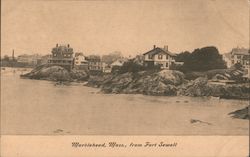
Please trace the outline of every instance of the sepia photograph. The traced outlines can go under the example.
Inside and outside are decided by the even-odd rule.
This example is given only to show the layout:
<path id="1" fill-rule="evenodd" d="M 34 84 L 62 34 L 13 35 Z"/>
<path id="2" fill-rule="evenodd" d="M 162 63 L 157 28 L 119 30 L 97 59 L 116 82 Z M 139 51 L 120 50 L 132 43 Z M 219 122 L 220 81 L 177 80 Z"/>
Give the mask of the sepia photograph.
<path id="1" fill-rule="evenodd" d="M 56 136 L 75 135 L 94 136 L 98 135 L 107 136 L 243 136 L 248 138 L 249 134 L 250 61 L 249 36 L 249 0 L 209 0 L 205 1 L 195 0 L 61 0 L 1 0 L 1 135 L 31 135 Z M 79 143 L 72 143 L 72 147 L 79 145 Z M 158 142 L 158 147 L 166 144 Z"/>

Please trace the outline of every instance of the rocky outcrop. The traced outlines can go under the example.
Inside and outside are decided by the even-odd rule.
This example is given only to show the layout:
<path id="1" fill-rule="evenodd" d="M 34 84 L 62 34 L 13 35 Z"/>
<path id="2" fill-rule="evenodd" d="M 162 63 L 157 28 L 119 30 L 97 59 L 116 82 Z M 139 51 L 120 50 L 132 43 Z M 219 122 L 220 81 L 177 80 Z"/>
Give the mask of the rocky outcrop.
<path id="1" fill-rule="evenodd" d="M 250 119 L 250 114 L 249 113 L 250 109 L 249 111 L 249 106 L 246 107 L 242 109 L 238 110 L 237 110 L 233 112 L 229 113 L 230 116 L 231 114 L 233 118 L 246 119 Z"/>
<path id="2" fill-rule="evenodd" d="M 226 85 L 220 84 L 211 84 L 209 83 L 207 78 L 205 77 L 200 77 L 196 79 L 185 84 L 184 84 L 178 88 L 178 95 L 191 96 L 211 96 L 223 98 L 242 99 L 249 99 L 250 90 L 250 86 L 248 83 L 242 84 L 224 84 Z"/>
<path id="3" fill-rule="evenodd" d="M 185 79 L 192 80 L 196 79 L 200 77 L 205 77 L 209 79 L 218 80 L 216 79 L 223 80 L 233 80 L 240 81 L 244 73 L 244 69 L 240 68 L 241 69 L 237 69 L 233 67 L 229 69 L 219 69 L 211 70 L 203 72 L 191 72 L 185 73 Z"/>
<path id="4" fill-rule="evenodd" d="M 163 70 L 159 72 L 142 71 L 137 73 L 128 72 L 128 73 L 112 75 L 106 75 L 102 77 L 101 78 L 97 76 L 93 77 L 90 78 L 89 81 L 88 85 L 90 86 L 94 85 L 96 87 L 101 87 L 102 91 L 106 93 L 137 93 L 149 95 L 176 95 L 177 91 L 176 87 L 184 82 L 184 74 L 180 72 L 171 70 Z"/>
<path id="5" fill-rule="evenodd" d="M 69 72 L 68 70 L 60 66 L 54 66 L 45 65 L 37 67 L 36 68 L 31 71 L 31 72 L 20 76 L 23 78 L 38 79 L 44 80 L 59 81 L 72 81 L 76 80 L 79 81 L 83 81 L 88 79 L 88 75 L 86 72 L 82 71 L 75 71 L 73 70 Z"/>
<path id="6" fill-rule="evenodd" d="M 178 95 L 191 96 L 209 96 L 211 93 L 211 89 L 208 87 L 207 82 L 208 84 L 208 79 L 204 77 L 200 77 L 196 79 L 188 82 L 189 83 L 183 84 L 183 85 L 179 87 L 178 91 Z"/>
<path id="7" fill-rule="evenodd" d="M 214 84 L 209 82 L 207 77 L 200 77 L 194 80 L 186 81 L 183 73 L 178 71 L 172 70 L 151 71 L 129 72 L 121 74 L 112 74 L 90 75 L 85 71 L 81 71 L 71 70 L 70 72 L 62 67 L 58 66 L 52 66 L 46 65 L 44 66 L 40 66 L 31 71 L 31 72 L 21 76 L 25 78 L 49 80 L 62 82 L 63 81 L 88 81 L 87 86 L 96 87 L 101 89 L 104 93 L 124 93 L 131 94 L 160 95 L 172 96 L 176 95 L 189 96 L 211 96 L 223 98 L 240 99 L 249 99 L 250 91 L 250 83 L 224 84 Z M 217 80 L 220 79 L 225 79 L 229 78 L 229 74 L 227 75 L 217 74 L 214 76 Z"/>

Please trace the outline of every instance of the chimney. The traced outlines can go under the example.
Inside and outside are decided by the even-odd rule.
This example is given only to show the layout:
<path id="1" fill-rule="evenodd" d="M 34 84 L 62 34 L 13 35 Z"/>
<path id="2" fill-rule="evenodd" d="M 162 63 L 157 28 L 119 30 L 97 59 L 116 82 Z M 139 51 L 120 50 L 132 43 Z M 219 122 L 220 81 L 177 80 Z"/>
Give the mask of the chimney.
<path id="1" fill-rule="evenodd" d="M 164 45 L 164 50 L 167 51 L 168 51 L 168 45 Z"/>
<path id="2" fill-rule="evenodd" d="M 156 47 L 156 45 L 153 45 L 153 49 L 157 48 Z"/>
<path id="3" fill-rule="evenodd" d="M 14 60 L 14 48 L 12 51 L 12 60 Z"/>
<path id="4" fill-rule="evenodd" d="M 70 47 L 69 43 L 68 45 L 68 49 Z"/>
<path id="5" fill-rule="evenodd" d="M 57 42 L 56 47 L 58 47 L 58 43 Z"/>

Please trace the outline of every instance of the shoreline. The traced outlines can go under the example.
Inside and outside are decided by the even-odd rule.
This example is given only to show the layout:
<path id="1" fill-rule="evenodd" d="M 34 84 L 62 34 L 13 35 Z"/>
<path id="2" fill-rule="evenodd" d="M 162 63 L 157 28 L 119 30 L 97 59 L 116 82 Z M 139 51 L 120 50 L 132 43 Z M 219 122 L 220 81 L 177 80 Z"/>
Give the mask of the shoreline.
<path id="1" fill-rule="evenodd" d="M 224 107 L 219 104 L 222 104 L 223 102 L 233 104 L 235 107 L 235 109 L 231 109 L 224 113 L 224 115 L 229 117 L 238 119 L 245 120 L 249 119 L 248 111 L 247 104 L 247 99 L 237 99 L 230 97 L 230 99 L 220 98 L 212 96 L 195 96 L 187 95 L 189 96 L 181 95 L 154 95 L 139 93 L 126 93 L 122 90 L 118 93 L 106 92 L 102 91 L 103 85 L 107 85 L 112 88 L 123 87 L 116 83 L 122 80 L 119 75 L 117 79 L 113 80 L 106 76 L 106 82 L 100 82 L 99 86 L 94 86 L 90 84 L 89 80 L 83 81 L 79 81 L 73 80 L 65 82 L 64 80 L 59 83 L 60 81 L 51 80 L 47 78 L 39 79 L 40 80 L 45 80 L 44 85 L 48 84 L 55 90 L 61 90 L 61 86 L 66 86 L 62 89 L 67 90 L 68 86 L 75 86 L 77 90 L 86 91 L 85 88 L 89 88 L 91 97 L 98 97 L 102 98 L 103 94 L 108 96 L 104 96 L 103 100 L 106 100 L 107 98 L 124 99 L 122 98 L 134 100 L 141 100 L 136 102 L 130 101 L 131 106 L 134 103 L 141 103 L 142 99 L 147 103 L 152 104 L 151 106 L 146 105 L 145 107 L 153 107 L 153 104 L 160 104 L 170 103 L 171 104 L 178 108 L 181 106 L 185 107 L 180 109 L 188 110 L 189 107 L 185 108 L 187 106 L 201 102 L 205 104 L 205 108 L 211 105 L 215 105 L 222 109 Z M 136 81 L 131 83 L 131 85 L 135 85 L 135 82 L 139 81 L 143 77 L 138 77 Z M 95 76 L 95 80 L 96 79 L 104 78 L 101 76 Z M 14 75 L 20 79 L 19 72 Z M 192 106 L 198 111 L 199 106 Z M 80 96 L 80 95 L 84 96 L 86 93 L 82 95 L 81 93 L 75 93 Z M 243 107 L 238 106 L 238 102 L 240 106 L 243 103 L 247 105 L 241 106 Z M 158 72 L 157 75 L 151 78 L 158 78 Z M 164 105 L 163 104 L 164 108 L 168 108 L 168 105 Z M 199 84 L 201 88 L 205 84 Z M 200 83 L 203 79 L 201 80 L 195 82 Z M 54 85 L 60 88 L 53 88 Z M 195 116 L 190 118 L 196 119 Z M 129 87 L 128 83 L 125 87 Z M 33 78 L 33 80 L 39 80 L 37 79 Z M 181 83 L 177 81 L 176 84 Z M 112 80 L 114 82 L 108 82 Z M 157 80 L 160 82 L 163 80 Z M 34 81 L 33 84 L 37 84 Z M 123 84 L 125 82 L 119 82 Z M 187 84 L 191 82 L 185 82 Z M 149 97 L 143 97 L 147 95 Z M 199 120 L 205 120 L 204 118 Z M 114 97 L 111 95 L 115 94 Z M 171 83 L 170 81 L 166 83 Z M 109 103 L 105 105 L 110 105 Z M 95 99 L 92 101 L 95 102 Z M 126 76 L 127 74 L 123 74 Z M 117 97 L 115 96 L 117 93 Z M 121 106 L 123 105 L 119 103 Z M 129 80 L 124 79 L 127 81 Z M 103 80 L 98 80 L 101 81 Z M 146 84 L 149 85 L 151 84 Z M 147 89 L 149 88 L 144 88 Z"/>
<path id="2" fill-rule="evenodd" d="M 61 67 L 57 67 L 53 70 L 57 70 L 57 71 L 50 71 L 51 74 L 45 73 L 41 73 L 43 66 L 42 68 L 33 70 L 25 74 L 21 74 L 19 78 L 25 79 L 44 80 L 53 82 L 57 85 L 69 85 L 71 82 L 76 83 L 84 83 L 84 86 L 96 88 L 100 89 L 100 92 L 104 94 L 138 94 L 156 96 L 180 96 L 203 97 L 213 97 L 219 99 L 249 100 L 250 100 L 249 94 L 250 90 L 249 84 L 245 83 L 240 83 L 225 85 L 219 85 L 209 84 L 208 78 L 200 77 L 194 80 L 188 80 L 184 79 L 184 75 L 180 72 L 176 71 L 165 71 L 163 70 L 159 72 L 147 72 L 143 71 L 138 73 L 110 74 L 98 75 L 90 75 L 85 72 L 76 72 L 74 71 L 70 73 L 66 71 Z M 58 74 L 58 70 L 63 74 Z M 51 67 L 46 67 L 50 70 L 51 70 Z M 57 73 L 57 75 L 53 74 Z"/>

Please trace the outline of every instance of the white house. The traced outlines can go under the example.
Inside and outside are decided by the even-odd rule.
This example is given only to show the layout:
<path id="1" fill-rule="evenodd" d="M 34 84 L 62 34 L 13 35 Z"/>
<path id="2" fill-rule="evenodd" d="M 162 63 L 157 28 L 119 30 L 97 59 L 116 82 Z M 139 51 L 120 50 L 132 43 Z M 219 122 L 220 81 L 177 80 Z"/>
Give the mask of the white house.
<path id="1" fill-rule="evenodd" d="M 126 63 L 127 59 L 122 58 L 120 59 L 119 59 L 115 61 L 112 63 L 111 64 L 111 68 L 115 66 L 122 66 L 124 63 L 125 61 Z"/>
<path id="2" fill-rule="evenodd" d="M 170 69 L 170 66 L 174 64 L 175 62 L 175 60 L 176 54 L 173 53 L 168 50 L 168 46 L 164 46 L 164 48 L 161 48 L 157 47 L 154 45 L 153 49 L 143 54 L 144 58 L 143 64 L 147 67 L 151 67 L 157 65 L 161 65 L 161 68 L 164 69 Z"/>
<path id="3" fill-rule="evenodd" d="M 77 53 L 75 53 L 74 64 L 75 69 L 80 70 L 87 70 L 88 68 L 88 60 L 87 62 L 85 55 L 84 57 L 83 53 L 79 52 Z"/>
<path id="4" fill-rule="evenodd" d="M 249 66 L 249 62 L 250 54 L 249 50 L 245 48 L 241 48 L 237 47 L 238 48 L 233 48 L 229 53 L 223 54 L 223 58 L 225 62 L 226 62 L 228 67 L 230 67 L 235 64 L 238 63 L 240 63 L 244 68 L 248 68 Z"/>

